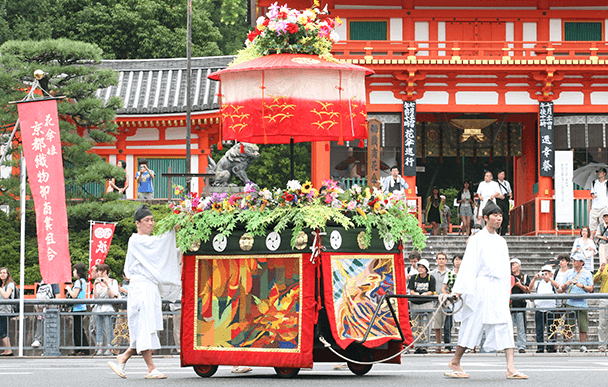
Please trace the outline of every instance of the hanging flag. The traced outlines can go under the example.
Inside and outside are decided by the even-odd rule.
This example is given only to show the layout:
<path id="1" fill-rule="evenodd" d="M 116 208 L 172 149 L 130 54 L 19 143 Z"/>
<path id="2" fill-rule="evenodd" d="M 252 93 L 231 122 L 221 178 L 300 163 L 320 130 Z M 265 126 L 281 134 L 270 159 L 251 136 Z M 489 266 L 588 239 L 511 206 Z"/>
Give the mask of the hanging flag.
<path id="1" fill-rule="evenodd" d="M 40 269 L 43 280 L 49 284 L 69 282 L 72 278 L 69 248 L 63 167 L 61 151 L 59 121 L 58 121 L 56 100 L 39 100 L 19 103 L 18 110 L 24 155 L 26 162 L 28 176 L 35 207 Z"/>
<path id="2" fill-rule="evenodd" d="M 115 223 L 96 222 L 91 220 L 91 231 L 89 271 L 89 278 L 91 278 L 92 269 L 96 265 L 104 263 L 108 253 L 112 240 L 115 227 Z"/>

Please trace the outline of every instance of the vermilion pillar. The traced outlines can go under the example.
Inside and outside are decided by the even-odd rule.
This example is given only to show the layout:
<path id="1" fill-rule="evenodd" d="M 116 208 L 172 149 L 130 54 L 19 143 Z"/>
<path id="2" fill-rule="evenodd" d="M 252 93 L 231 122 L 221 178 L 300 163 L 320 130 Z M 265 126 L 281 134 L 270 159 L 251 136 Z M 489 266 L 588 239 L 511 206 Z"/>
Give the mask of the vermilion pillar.
<path id="1" fill-rule="evenodd" d="M 322 186 L 322 181 L 330 178 L 331 167 L 330 162 L 330 142 L 326 141 L 320 142 L 311 142 L 311 181 L 314 187 L 318 189 Z"/>

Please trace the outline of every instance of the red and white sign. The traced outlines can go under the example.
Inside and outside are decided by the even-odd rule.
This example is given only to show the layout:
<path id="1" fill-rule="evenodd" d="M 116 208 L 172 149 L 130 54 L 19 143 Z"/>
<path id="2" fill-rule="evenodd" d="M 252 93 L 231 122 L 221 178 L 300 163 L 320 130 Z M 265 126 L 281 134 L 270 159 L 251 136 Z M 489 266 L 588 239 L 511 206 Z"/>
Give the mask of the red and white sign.
<path id="1" fill-rule="evenodd" d="M 91 273 L 94 266 L 105 262 L 112 240 L 115 228 L 115 224 L 111 223 L 99 223 L 93 222 L 92 229 L 92 236 L 90 248 L 89 277 L 91 279 Z"/>
<path id="2" fill-rule="evenodd" d="M 30 186 L 35 206 L 40 269 L 43 280 L 49 284 L 69 282 L 71 278 L 71 264 L 69 248 L 63 167 L 60 139 L 60 131 L 55 100 L 25 102 L 18 104 L 18 108 L 23 146 Z"/>

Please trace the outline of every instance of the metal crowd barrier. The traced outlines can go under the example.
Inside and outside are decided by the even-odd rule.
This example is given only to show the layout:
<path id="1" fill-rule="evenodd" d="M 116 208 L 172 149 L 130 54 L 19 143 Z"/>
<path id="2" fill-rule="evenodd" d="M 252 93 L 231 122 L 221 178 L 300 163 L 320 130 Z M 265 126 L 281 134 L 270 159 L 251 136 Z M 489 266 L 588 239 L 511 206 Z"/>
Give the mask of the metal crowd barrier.
<path id="1" fill-rule="evenodd" d="M 599 311 L 607 310 L 608 307 L 601 307 L 595 304 L 597 300 L 608 300 L 608 293 L 590 293 L 586 294 L 523 294 L 511 295 L 511 300 L 539 300 L 556 299 L 558 304 L 563 300 L 573 299 L 577 300 L 588 299 L 588 307 L 559 307 L 541 310 L 534 307 L 518 308 L 511 308 L 511 312 L 526 312 L 525 324 L 526 328 L 526 351 L 538 350 L 539 345 L 545 349 L 553 348 L 557 351 L 569 347 L 573 350 L 582 346 L 592 349 L 603 347 L 608 350 L 608 342 L 600 342 L 598 337 L 599 323 Z M 428 302 L 435 302 L 433 309 L 410 309 L 409 317 L 414 339 L 419 338 L 414 348 L 435 349 L 442 347 L 454 348 L 457 344 L 457 332 L 458 328 L 453 319 L 448 318 L 453 325 L 449 327 L 452 339 L 448 342 L 443 341 L 446 331 L 441 327 L 442 342 L 438 344 L 432 324 L 427 327 L 428 321 L 436 309 L 437 296 L 394 295 L 386 294 L 380 299 L 368 329 L 359 343 L 365 342 L 375 322 L 379 313 L 383 308 L 387 307 L 396 322 L 401 336 L 401 341 L 405 340 L 397 314 L 391 300 L 396 299 L 404 299 Z M 546 312 L 547 325 L 544 325 L 542 341 L 536 341 L 536 328 L 535 324 L 531 327 L 527 322 L 531 321 L 535 323 L 536 311 Z M 577 318 L 578 311 L 588 311 L 588 323 L 587 338 L 585 342 L 580 341 Z M 514 333 L 516 338 L 516 327 L 514 323 Z M 517 341 L 515 337 L 515 344 L 517 349 Z M 448 308 L 447 313 L 452 311 Z"/>
<path id="2" fill-rule="evenodd" d="M 71 355 L 78 351 L 90 352 L 90 356 L 100 349 L 104 352 L 108 350 L 116 354 L 123 352 L 129 347 L 128 332 L 126 326 L 127 316 L 126 309 L 127 299 L 52 299 L 48 300 L 24 299 L 24 331 L 23 350 L 26 355 L 58 356 Z M 173 354 L 179 352 L 179 324 L 175 325 L 181 316 L 181 310 L 170 311 L 168 306 L 173 303 L 163 300 L 163 314 L 164 330 L 158 333 L 162 348 L 154 354 Z M 96 346 L 96 330 L 95 315 L 106 316 L 112 316 L 112 327 L 114 335 L 114 341 L 101 346 Z M 0 318 L 8 318 L 8 335 L 11 344 L 9 348 L 0 346 L 0 350 L 10 349 L 14 352 L 19 349 L 19 337 L 18 326 L 19 312 L 18 313 L 0 314 Z M 82 316 L 82 323 L 88 340 L 89 346 L 75 346 L 73 332 L 74 316 Z M 108 304 L 118 307 L 119 311 L 112 311 L 101 313 L 91 312 L 92 306 Z M 35 348 L 30 345 L 35 341 L 35 331 L 39 323 L 43 324 L 43 333 L 40 347 Z M 19 299 L 0 299 L 0 305 L 19 305 Z M 70 309 L 75 305 L 87 304 L 87 311 L 74 312 Z M 35 307 L 39 307 L 40 312 L 35 312 Z M 175 304 L 180 305 L 178 300 Z"/>

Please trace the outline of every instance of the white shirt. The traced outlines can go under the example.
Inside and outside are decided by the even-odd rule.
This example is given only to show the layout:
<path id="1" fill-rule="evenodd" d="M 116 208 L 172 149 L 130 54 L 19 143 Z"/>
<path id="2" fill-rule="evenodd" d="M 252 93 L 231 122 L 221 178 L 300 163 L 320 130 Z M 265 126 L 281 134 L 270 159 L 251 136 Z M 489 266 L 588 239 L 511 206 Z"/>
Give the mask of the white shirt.
<path id="1" fill-rule="evenodd" d="M 507 180 L 503 180 L 502 183 L 499 179 L 497 182 L 499 186 L 499 192 L 503 195 L 512 193 L 512 190 L 510 184 Z"/>
<path id="2" fill-rule="evenodd" d="M 556 293 L 556 289 L 553 288 L 551 281 L 546 281 L 543 279 L 537 279 L 536 286 L 536 294 L 552 294 Z M 548 309 L 556 307 L 556 299 L 539 299 L 534 301 L 535 307 L 538 309 Z"/>
<path id="3" fill-rule="evenodd" d="M 478 187 L 477 192 L 483 199 L 480 206 L 479 211 L 479 215 L 481 215 L 481 212 L 492 195 L 496 194 L 496 193 L 500 194 L 500 188 L 497 182 L 493 180 L 487 183 L 485 180 L 480 183 Z M 491 200 L 494 202 L 495 204 L 495 200 Z"/>
<path id="4" fill-rule="evenodd" d="M 596 179 L 591 190 L 591 194 L 597 195 L 595 199 L 593 199 L 592 208 L 596 209 L 600 209 L 608 207 L 607 187 L 606 186 L 608 180 L 604 180 L 604 182 L 600 182 L 599 179 Z"/>

